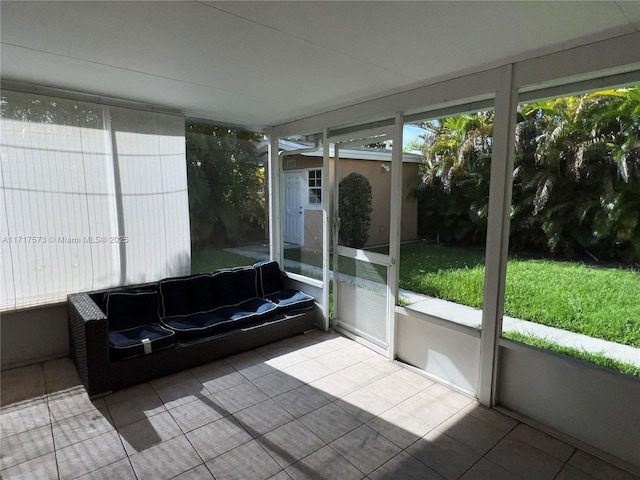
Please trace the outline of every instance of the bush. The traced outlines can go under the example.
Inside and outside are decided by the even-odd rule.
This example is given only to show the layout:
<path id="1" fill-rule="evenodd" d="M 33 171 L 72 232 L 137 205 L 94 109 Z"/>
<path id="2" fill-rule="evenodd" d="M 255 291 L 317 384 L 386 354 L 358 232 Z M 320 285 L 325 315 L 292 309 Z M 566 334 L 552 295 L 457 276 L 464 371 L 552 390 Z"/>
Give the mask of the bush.
<path id="1" fill-rule="evenodd" d="M 368 239 L 371 221 L 372 203 L 372 190 L 369 181 L 362 175 L 355 173 L 351 173 L 340 181 L 339 188 L 339 213 L 340 217 L 339 240 L 341 244 L 354 248 L 363 248 Z"/>

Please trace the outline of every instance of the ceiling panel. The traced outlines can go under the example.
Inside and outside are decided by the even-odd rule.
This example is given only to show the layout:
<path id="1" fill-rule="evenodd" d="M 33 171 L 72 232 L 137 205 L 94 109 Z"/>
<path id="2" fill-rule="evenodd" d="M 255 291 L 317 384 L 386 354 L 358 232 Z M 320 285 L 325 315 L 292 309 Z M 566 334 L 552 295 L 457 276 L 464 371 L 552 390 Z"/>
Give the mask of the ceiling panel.
<path id="1" fill-rule="evenodd" d="M 640 23 L 640 8 L 625 2 L 199 2 L 0 2 L 2 51 L 0 70 L 3 78 L 146 102 L 178 109 L 190 115 L 256 125 L 274 125 L 457 74 L 484 69 L 532 55 L 635 31 Z"/>

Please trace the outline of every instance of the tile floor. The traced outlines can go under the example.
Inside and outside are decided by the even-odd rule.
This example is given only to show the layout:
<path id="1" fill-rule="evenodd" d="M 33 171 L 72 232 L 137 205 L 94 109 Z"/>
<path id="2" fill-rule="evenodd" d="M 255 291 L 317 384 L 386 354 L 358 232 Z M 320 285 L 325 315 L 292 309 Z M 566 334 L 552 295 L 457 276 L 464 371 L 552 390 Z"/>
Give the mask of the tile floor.
<path id="1" fill-rule="evenodd" d="M 430 479 L 633 480 L 634 476 L 558 440 L 492 410 L 483 409 L 474 400 L 390 362 L 370 350 L 339 335 L 315 331 L 90 401 L 68 359 L 56 360 L 2 372 L 1 451 L 0 479 L 214 479 L 220 480 L 359 479 Z"/>

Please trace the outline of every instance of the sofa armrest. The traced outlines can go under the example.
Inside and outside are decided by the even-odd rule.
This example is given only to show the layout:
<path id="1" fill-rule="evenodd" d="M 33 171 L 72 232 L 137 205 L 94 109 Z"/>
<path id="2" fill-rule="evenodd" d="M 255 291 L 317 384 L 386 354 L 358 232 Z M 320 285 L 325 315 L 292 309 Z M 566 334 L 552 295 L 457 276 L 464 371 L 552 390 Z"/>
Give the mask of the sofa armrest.
<path id="1" fill-rule="evenodd" d="M 110 357 L 108 339 L 108 323 L 106 315 L 96 304 L 87 293 L 71 294 L 67 296 L 70 351 L 71 357 L 76 366 L 81 380 L 90 396 L 110 390 Z"/>

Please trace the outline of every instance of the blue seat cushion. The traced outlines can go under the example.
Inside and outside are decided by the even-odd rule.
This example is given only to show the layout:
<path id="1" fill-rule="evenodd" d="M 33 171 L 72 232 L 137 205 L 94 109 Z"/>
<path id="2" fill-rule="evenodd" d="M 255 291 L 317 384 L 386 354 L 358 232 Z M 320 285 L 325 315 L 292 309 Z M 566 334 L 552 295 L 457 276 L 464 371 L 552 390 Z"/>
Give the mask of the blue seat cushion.
<path id="1" fill-rule="evenodd" d="M 277 311 L 278 307 L 272 302 L 259 298 L 253 298 L 237 304 L 221 307 L 210 312 L 197 313 L 192 315 L 168 317 L 163 319 L 163 323 L 177 333 L 179 340 L 185 340 L 213 335 L 235 329 L 253 322 L 269 318 Z"/>
<path id="2" fill-rule="evenodd" d="M 266 295 L 266 298 L 278 306 L 278 311 L 282 313 L 305 310 L 308 310 L 312 308 L 314 304 L 314 298 L 311 296 L 303 292 L 291 289 L 285 289 Z"/>
<path id="3" fill-rule="evenodd" d="M 172 347 L 176 341 L 176 335 L 174 331 L 168 329 L 157 323 L 139 326 L 125 330 L 109 332 L 109 343 L 112 360 L 120 360 L 150 353 L 158 350 Z"/>
<path id="4" fill-rule="evenodd" d="M 258 292 L 260 296 L 265 297 L 270 294 L 283 290 L 284 284 L 279 265 L 276 261 L 257 262 L 254 266 L 258 275 Z"/>
<path id="5" fill-rule="evenodd" d="M 147 292 L 128 293 L 120 292 L 108 293 L 106 300 L 106 313 L 109 327 L 109 331 L 121 331 L 149 324 L 160 324 L 160 319 L 158 314 L 159 302 L 159 294 L 155 291 L 145 291 Z"/>

